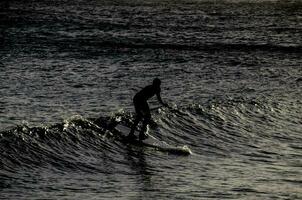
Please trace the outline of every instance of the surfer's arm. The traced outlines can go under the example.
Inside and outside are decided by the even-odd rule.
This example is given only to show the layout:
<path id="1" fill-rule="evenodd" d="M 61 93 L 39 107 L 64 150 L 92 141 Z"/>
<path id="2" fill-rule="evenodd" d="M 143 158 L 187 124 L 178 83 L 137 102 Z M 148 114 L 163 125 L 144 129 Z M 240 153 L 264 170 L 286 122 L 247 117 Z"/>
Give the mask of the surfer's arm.
<path id="1" fill-rule="evenodd" d="M 163 102 L 160 95 L 160 92 L 156 93 L 156 95 L 158 100 L 163 106 L 168 107 L 168 104 Z"/>

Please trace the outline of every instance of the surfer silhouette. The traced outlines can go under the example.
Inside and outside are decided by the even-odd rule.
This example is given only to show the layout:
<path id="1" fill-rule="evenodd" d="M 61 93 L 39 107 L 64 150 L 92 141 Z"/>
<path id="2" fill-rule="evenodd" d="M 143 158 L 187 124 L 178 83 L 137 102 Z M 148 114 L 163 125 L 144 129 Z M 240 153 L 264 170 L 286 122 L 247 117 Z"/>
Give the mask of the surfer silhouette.
<path id="1" fill-rule="evenodd" d="M 136 117 L 134 123 L 131 128 L 131 130 L 127 138 L 134 139 L 137 137 L 134 134 L 136 128 L 138 124 L 142 119 L 143 121 L 142 128 L 139 134 L 139 140 L 143 140 L 147 138 L 147 136 L 145 133 L 147 129 L 147 125 L 148 125 L 151 119 L 151 115 L 149 107 L 147 100 L 156 95 L 158 100 L 163 106 L 168 107 L 168 104 L 164 103 L 162 100 L 160 95 L 161 89 L 160 87 L 161 83 L 160 79 L 156 78 L 153 81 L 152 85 L 149 85 L 145 87 L 134 96 L 133 101 L 136 113 Z"/>

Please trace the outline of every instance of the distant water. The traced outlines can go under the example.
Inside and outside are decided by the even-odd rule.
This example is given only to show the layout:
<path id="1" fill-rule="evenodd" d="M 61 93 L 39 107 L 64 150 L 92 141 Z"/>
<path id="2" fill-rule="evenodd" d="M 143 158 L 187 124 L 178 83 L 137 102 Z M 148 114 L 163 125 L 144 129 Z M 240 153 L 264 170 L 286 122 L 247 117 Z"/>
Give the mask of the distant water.
<path id="1" fill-rule="evenodd" d="M 302 1 L 254 1 L 150 0 L 111 1 L 101 0 L 84 1 L 34 0 L 28 1 L 9 1 L 9 4 L 0 3 L 0 171 L 0 199 L 206 199 L 302 199 L 302 39 Z M 113 119 L 132 124 L 134 111 L 131 98 L 139 89 L 151 83 L 154 77 L 162 79 L 162 98 L 172 106 L 173 110 L 163 108 L 152 111 L 153 122 L 148 132 L 160 140 L 175 146 L 187 145 L 194 153 L 189 156 L 174 155 L 152 149 L 123 145 L 105 125 Z M 150 102 L 151 107 L 158 107 L 155 99 Z"/>

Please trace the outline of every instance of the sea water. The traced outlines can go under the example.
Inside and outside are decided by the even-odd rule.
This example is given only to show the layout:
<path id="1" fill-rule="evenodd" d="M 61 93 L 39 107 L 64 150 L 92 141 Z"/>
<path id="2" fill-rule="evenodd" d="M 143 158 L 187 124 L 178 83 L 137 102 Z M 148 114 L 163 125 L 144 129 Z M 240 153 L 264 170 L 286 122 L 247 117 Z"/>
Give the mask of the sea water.
<path id="1" fill-rule="evenodd" d="M 23 1 L 1 2 L 0 24 L 0 199 L 213 199 L 302 199 L 302 104 L 301 99 L 302 71 L 302 2 L 293 0 L 249 0 L 234 1 L 202 0 L 131 0 L 127 1 L 85 0 L 66 1 L 60 0 Z M 162 80 L 161 96 L 173 109 L 159 108 L 152 111 L 153 124 L 149 126 L 149 134 L 173 146 L 187 146 L 194 154 L 187 156 L 173 155 L 153 149 L 136 147 L 116 141 L 112 132 L 102 125 L 118 119 L 132 123 L 134 116 L 132 98 L 141 88 L 151 83 L 156 76 Z M 151 108 L 159 105 L 156 98 L 149 102 Z"/>

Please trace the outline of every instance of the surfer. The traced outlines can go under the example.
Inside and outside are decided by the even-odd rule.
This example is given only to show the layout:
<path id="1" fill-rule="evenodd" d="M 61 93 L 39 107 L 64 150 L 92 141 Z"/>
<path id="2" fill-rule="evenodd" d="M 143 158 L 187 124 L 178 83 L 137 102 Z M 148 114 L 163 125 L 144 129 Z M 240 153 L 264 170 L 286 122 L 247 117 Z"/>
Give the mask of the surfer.
<path id="1" fill-rule="evenodd" d="M 149 85 L 145 87 L 134 96 L 133 101 L 136 113 L 136 117 L 134 123 L 131 128 L 131 130 L 127 138 L 134 139 L 137 137 L 134 134 L 136 127 L 141 120 L 143 120 L 142 128 L 139 134 L 139 140 L 143 140 L 147 138 L 147 135 L 145 134 L 147 127 L 148 123 L 150 122 L 151 118 L 150 110 L 148 105 L 147 100 L 156 95 L 158 100 L 163 106 L 168 107 L 168 104 L 164 103 L 162 100 L 160 95 L 161 89 L 160 87 L 161 83 L 160 79 L 156 78 L 155 78 L 152 85 Z"/>

